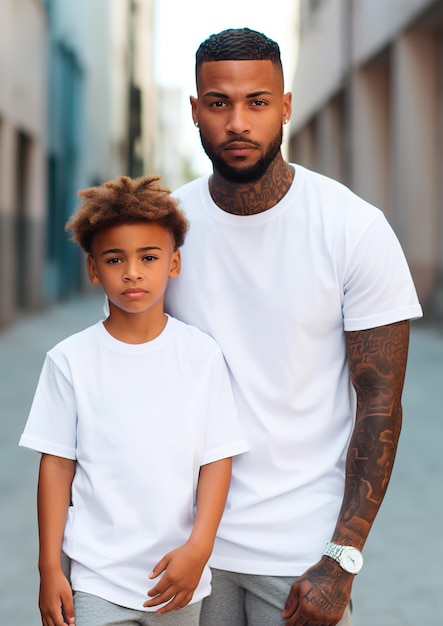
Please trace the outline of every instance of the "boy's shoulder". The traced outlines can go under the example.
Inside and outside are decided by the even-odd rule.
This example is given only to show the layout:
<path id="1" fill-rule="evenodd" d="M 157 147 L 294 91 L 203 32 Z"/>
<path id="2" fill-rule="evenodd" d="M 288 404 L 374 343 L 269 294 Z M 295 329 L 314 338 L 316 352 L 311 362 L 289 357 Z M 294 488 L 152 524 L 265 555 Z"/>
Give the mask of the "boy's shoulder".
<path id="1" fill-rule="evenodd" d="M 48 354 L 64 354 L 79 350 L 84 350 L 92 345 L 92 338 L 97 335 L 99 331 L 99 327 L 102 322 L 100 321 L 65 338 L 53 346 L 51 350 L 48 351 Z"/>
<path id="2" fill-rule="evenodd" d="M 190 345 L 197 349 L 212 351 L 215 353 L 221 353 L 221 349 L 213 337 L 191 324 L 189 324 L 175 317 L 169 315 L 169 323 L 173 325 L 175 332 L 185 341 L 189 342 Z"/>

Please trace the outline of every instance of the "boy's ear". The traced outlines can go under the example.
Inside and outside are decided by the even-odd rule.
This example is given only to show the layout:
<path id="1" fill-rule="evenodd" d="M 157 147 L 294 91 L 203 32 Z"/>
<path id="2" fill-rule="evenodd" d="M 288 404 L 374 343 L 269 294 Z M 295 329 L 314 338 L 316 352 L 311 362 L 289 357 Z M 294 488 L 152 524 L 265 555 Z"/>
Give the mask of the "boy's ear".
<path id="1" fill-rule="evenodd" d="M 92 255 L 89 254 L 87 257 L 87 270 L 89 279 L 92 285 L 97 286 L 101 284 L 101 281 L 99 275 L 97 271 L 96 265 Z"/>
<path id="2" fill-rule="evenodd" d="M 169 276 L 171 278 L 176 278 L 180 274 L 181 264 L 181 256 L 180 251 L 177 247 L 173 252 L 171 259 L 171 263 L 170 267 Z"/>

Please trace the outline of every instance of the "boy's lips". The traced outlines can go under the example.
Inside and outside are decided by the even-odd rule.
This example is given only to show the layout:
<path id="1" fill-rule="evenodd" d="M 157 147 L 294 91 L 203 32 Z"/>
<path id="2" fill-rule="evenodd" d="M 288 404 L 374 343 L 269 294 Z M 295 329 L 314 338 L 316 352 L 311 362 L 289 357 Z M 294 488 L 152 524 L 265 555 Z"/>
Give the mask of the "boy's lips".
<path id="1" fill-rule="evenodd" d="M 139 288 L 129 288 L 124 291 L 122 295 L 132 298 L 138 297 L 147 294 L 146 290 Z"/>

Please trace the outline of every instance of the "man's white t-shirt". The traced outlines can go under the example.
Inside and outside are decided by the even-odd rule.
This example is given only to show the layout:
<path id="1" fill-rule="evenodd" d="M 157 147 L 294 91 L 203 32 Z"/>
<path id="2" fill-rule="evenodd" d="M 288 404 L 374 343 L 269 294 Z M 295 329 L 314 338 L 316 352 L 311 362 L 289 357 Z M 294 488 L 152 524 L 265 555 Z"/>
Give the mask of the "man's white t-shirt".
<path id="1" fill-rule="evenodd" d="M 346 452 L 355 419 L 355 394 L 350 382 L 345 347 L 345 331 L 361 330 L 422 316 L 421 309 L 401 247 L 381 211 L 362 200 L 342 185 L 296 164 L 294 181 L 288 193 L 276 206 L 262 213 L 248 216 L 231 215 L 217 207 L 210 196 L 207 176 L 184 186 L 174 193 L 192 225 L 182 252 L 183 265 L 180 277 L 170 283 L 167 293 L 167 311 L 211 334 L 221 347 L 229 367 L 242 426 L 250 447 L 248 454 L 234 458 L 232 485 L 210 564 L 217 568 L 252 574 L 275 575 L 299 575 L 319 559 L 334 530 L 343 496 Z"/>
<path id="2" fill-rule="evenodd" d="M 193 527 L 196 490 L 200 466 L 246 451 L 247 446 L 241 431 L 228 373 L 221 351 L 213 339 L 196 328 L 169 317 L 165 329 L 156 339 L 143 344 L 129 344 L 118 341 L 108 333 L 101 322 L 63 341 L 48 352 L 20 445 L 45 453 L 76 460 L 77 464 L 72 489 L 72 505 L 69 510 L 62 548 L 71 560 L 71 580 L 73 589 L 89 593 L 126 607 L 142 610 L 147 591 L 159 581 L 147 579 L 154 565 L 168 552 L 186 542 Z M 210 570 L 206 567 L 191 602 L 199 601 L 210 593 Z"/>

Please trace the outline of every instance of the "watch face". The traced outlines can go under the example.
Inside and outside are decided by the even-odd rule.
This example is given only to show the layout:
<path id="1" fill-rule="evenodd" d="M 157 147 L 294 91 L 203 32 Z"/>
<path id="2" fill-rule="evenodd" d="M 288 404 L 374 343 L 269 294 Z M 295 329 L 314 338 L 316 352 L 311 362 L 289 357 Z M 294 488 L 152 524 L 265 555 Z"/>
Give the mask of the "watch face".
<path id="1" fill-rule="evenodd" d="M 353 574 L 357 574 L 361 570 L 363 563 L 363 558 L 361 553 L 356 549 L 352 547 L 346 547 L 343 551 L 340 561 L 341 561 L 341 566 L 348 572 Z"/>

